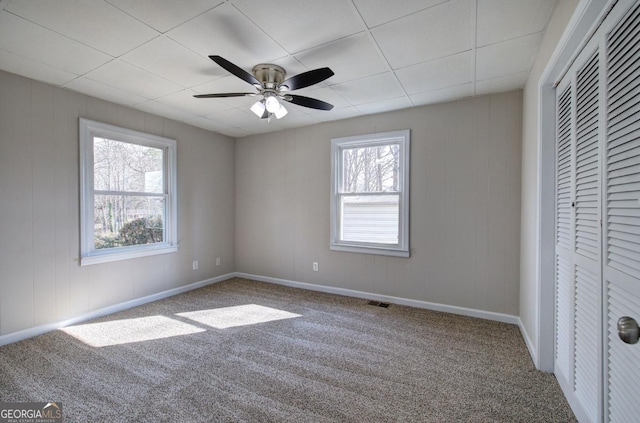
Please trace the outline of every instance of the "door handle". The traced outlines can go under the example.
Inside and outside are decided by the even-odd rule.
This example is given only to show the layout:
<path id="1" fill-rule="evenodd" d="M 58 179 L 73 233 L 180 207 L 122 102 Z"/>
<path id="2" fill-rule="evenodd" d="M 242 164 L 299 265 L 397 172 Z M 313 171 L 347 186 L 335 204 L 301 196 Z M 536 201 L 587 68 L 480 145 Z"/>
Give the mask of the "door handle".
<path id="1" fill-rule="evenodd" d="M 622 341 L 628 344 L 636 344 L 640 338 L 640 329 L 636 320 L 628 316 L 624 316 L 619 319 L 617 323 L 618 333 L 619 336 Z"/>

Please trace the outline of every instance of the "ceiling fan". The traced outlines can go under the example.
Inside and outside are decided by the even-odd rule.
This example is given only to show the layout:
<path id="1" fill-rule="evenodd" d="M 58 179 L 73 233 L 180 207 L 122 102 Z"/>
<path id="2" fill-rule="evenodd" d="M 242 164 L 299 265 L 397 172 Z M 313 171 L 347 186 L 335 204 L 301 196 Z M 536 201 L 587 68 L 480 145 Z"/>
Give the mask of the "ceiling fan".
<path id="1" fill-rule="evenodd" d="M 317 99 L 288 93 L 291 91 L 307 87 L 323 81 L 334 75 L 333 71 L 327 67 L 311 70 L 285 79 L 286 73 L 282 67 L 272 64 L 259 64 L 253 67 L 251 74 L 220 56 L 212 55 L 208 57 L 228 72 L 254 86 L 258 92 L 242 92 L 193 95 L 197 98 L 219 98 L 253 96 L 263 96 L 250 108 L 258 117 L 269 119 L 273 116 L 279 119 L 285 116 L 288 112 L 278 99 L 301 106 L 321 110 L 331 110 L 334 106 L 326 102 Z"/>

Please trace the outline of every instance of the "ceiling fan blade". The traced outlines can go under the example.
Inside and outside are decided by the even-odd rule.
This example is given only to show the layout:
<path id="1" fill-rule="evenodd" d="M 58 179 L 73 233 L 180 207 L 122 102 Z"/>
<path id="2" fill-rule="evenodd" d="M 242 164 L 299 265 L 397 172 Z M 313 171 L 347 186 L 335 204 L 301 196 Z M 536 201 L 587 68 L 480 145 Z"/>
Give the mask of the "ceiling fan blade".
<path id="1" fill-rule="evenodd" d="M 194 95 L 195 98 L 222 98 L 233 97 L 254 96 L 258 94 L 254 93 L 217 93 L 215 94 L 202 94 Z"/>
<path id="2" fill-rule="evenodd" d="M 334 75 L 334 73 L 329 67 L 324 67 L 302 73 L 291 77 L 282 82 L 277 87 L 281 89 L 286 86 L 291 91 L 307 87 L 323 81 Z"/>
<path id="3" fill-rule="evenodd" d="M 262 87 L 262 84 L 251 74 L 234 64 L 225 59 L 220 56 L 214 55 L 210 55 L 209 58 L 226 70 L 237 77 L 255 86 Z"/>
<path id="4" fill-rule="evenodd" d="M 284 100 L 300 106 L 316 109 L 323 110 L 330 110 L 334 107 L 332 104 L 316 99 L 298 95 L 288 94 L 282 97 Z"/>

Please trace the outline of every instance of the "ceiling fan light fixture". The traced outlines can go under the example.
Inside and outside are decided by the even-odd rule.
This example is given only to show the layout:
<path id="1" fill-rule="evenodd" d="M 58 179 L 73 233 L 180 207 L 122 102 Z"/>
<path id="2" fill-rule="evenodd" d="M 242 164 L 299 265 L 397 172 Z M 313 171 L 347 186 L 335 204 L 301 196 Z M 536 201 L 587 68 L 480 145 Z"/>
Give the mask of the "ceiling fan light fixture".
<path id="1" fill-rule="evenodd" d="M 280 106 L 274 113 L 277 119 L 280 119 L 288 114 L 288 112 L 286 108 L 281 104 L 280 105 Z"/>
<path id="2" fill-rule="evenodd" d="M 275 113 L 279 110 L 281 106 L 276 97 L 274 96 L 268 96 L 265 102 L 266 110 L 271 113 Z"/>
<path id="3" fill-rule="evenodd" d="M 260 100 L 251 106 L 250 110 L 259 117 L 262 117 L 265 111 L 265 107 L 264 100 Z"/>

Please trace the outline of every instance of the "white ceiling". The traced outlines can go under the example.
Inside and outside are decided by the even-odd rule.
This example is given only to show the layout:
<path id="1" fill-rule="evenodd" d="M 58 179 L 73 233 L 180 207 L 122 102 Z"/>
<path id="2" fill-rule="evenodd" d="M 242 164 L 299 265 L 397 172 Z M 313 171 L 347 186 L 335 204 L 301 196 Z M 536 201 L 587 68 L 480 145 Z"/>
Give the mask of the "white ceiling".
<path id="1" fill-rule="evenodd" d="M 236 137 L 473 96 L 522 88 L 528 75 L 556 0 L 171 0 L 0 0 L 0 69 L 214 131 Z M 208 59 L 208 55 L 219 55 L 250 72 L 255 64 L 267 62 L 285 67 L 288 76 L 328 65 L 336 74 L 322 83 L 294 92 L 329 102 L 336 106 L 330 111 L 319 111 L 286 103 L 289 114 L 281 120 L 260 120 L 248 110 L 256 98 L 194 99 L 195 94 L 254 90 L 249 84 L 233 76 Z"/>

